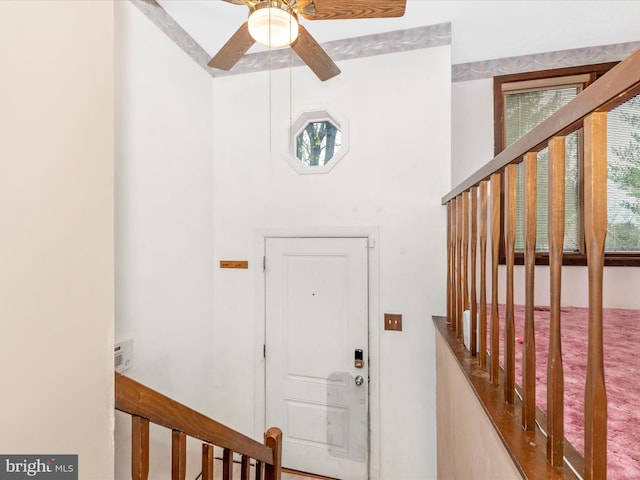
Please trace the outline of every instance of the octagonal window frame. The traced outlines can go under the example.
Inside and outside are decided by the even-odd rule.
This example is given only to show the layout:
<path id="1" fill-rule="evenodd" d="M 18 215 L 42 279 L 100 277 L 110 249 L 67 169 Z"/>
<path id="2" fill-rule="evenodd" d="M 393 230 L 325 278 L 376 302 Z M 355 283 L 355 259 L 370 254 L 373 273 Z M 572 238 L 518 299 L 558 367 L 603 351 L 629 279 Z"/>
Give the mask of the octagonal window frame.
<path id="1" fill-rule="evenodd" d="M 288 133 L 288 142 L 289 146 L 286 157 L 287 160 L 294 170 L 301 174 L 317 174 L 328 173 L 339 163 L 349 150 L 349 139 L 347 122 L 325 109 L 313 109 L 299 114 L 294 122 L 293 121 Z M 341 141 L 340 147 L 326 164 L 314 166 L 307 165 L 297 157 L 297 138 L 304 130 L 309 123 L 318 123 L 321 122 L 330 122 L 340 131 Z"/>

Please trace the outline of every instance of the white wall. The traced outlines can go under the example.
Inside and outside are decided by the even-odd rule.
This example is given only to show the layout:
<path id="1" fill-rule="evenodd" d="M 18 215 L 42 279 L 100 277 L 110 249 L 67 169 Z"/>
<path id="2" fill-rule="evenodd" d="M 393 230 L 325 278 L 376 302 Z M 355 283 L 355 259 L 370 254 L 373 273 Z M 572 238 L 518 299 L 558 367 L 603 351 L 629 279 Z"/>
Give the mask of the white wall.
<path id="1" fill-rule="evenodd" d="M 593 0 L 577 2 L 573 0 L 521 0 L 514 2 L 505 2 L 501 0 L 483 1 L 476 0 L 433 2 L 424 3 L 420 0 L 408 0 L 421 5 L 425 9 L 431 9 L 442 3 L 450 16 L 445 21 L 452 21 L 452 59 L 455 64 L 584 47 L 638 41 L 638 24 L 637 19 L 640 15 L 640 4 L 633 0 Z M 434 18 L 433 23 L 441 21 Z"/>
<path id="2" fill-rule="evenodd" d="M 436 478 L 435 426 L 435 362 L 432 314 L 445 311 L 445 217 L 439 199 L 450 184 L 450 50 L 449 46 L 342 62 L 343 74 L 323 84 L 306 68 L 293 69 L 291 89 L 287 70 L 239 76 L 214 80 L 215 220 L 214 259 L 249 259 L 249 270 L 219 270 L 215 272 L 216 292 L 214 318 L 215 409 L 229 425 L 260 438 L 263 405 L 256 401 L 263 367 L 261 360 L 264 323 L 260 237 L 265 230 L 330 232 L 342 228 L 378 227 L 379 284 L 378 315 L 372 322 L 379 331 L 379 361 L 379 395 L 374 443 L 380 439 L 380 451 L 372 466 L 372 478 L 403 479 Z M 320 106 L 349 122 L 350 151 L 329 174 L 299 176 L 283 157 L 282 133 L 299 111 Z M 403 333 L 381 331 L 383 312 L 403 313 Z"/>
<path id="3" fill-rule="evenodd" d="M 494 424 L 487 416 L 484 405 L 479 401 L 477 394 L 445 339 L 440 332 L 436 330 L 437 384 L 437 394 L 438 416 L 437 424 L 438 478 L 443 479 L 483 480 L 490 479 L 521 479 L 522 477 L 498 433 Z"/>
<path id="4" fill-rule="evenodd" d="M 605 308 L 615 308 L 640 309 L 640 298 L 635 294 L 640 284 L 640 269 L 633 267 L 605 267 L 603 283 L 603 304 Z M 579 267 L 565 266 L 562 271 L 561 301 L 563 306 L 588 307 L 588 279 L 586 267 Z M 535 303 L 542 306 L 550 304 L 549 266 L 537 266 L 535 273 Z M 514 304 L 523 306 L 525 301 L 524 280 L 524 266 L 515 266 L 514 271 Z M 500 270 L 499 298 L 501 303 L 505 303 L 506 295 L 505 285 L 506 271 L 501 265 Z M 488 277 L 488 285 L 490 291 L 490 277 Z"/>
<path id="5" fill-rule="evenodd" d="M 116 320 L 115 325 L 116 341 L 134 338 L 134 366 L 125 374 L 205 414 L 212 416 L 213 336 L 213 192 L 212 103 L 211 78 L 129 2 L 116 2 Z M 129 462 L 129 418 L 118 413 L 116 427 L 116 478 L 126 478 Z M 166 475 L 170 459 L 170 431 L 159 431 L 152 438 L 151 475 Z M 189 463 L 189 477 L 194 478 L 200 472 L 197 460 Z"/>
<path id="6" fill-rule="evenodd" d="M 478 170 L 493 158 L 494 148 L 493 105 L 493 78 L 452 83 L 452 147 L 451 186 L 455 187 Z"/>
<path id="7" fill-rule="evenodd" d="M 113 2 L 42 1 L 38 2 L 4 1 L 0 3 L 0 224 L 2 231 L 0 235 L 0 353 L 2 376 L 0 452 L 4 454 L 78 454 L 82 478 L 113 479 L 113 76 Z"/>

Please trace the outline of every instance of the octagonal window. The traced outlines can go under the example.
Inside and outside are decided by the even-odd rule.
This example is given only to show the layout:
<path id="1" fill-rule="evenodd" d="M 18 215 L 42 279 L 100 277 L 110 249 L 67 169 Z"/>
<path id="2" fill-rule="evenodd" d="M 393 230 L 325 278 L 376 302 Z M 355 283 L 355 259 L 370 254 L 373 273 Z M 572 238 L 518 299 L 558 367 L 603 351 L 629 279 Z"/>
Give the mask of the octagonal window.
<path id="1" fill-rule="evenodd" d="M 296 136 L 296 157 L 305 165 L 313 167 L 326 165 L 339 151 L 341 146 L 342 133 L 340 129 L 329 120 L 315 121 L 308 122 L 300 133 Z"/>
<path id="2" fill-rule="evenodd" d="M 345 154 L 348 149 L 348 138 L 345 122 L 337 120 L 335 116 L 325 111 L 312 111 L 301 114 L 291 126 L 287 159 L 293 168 L 300 173 L 325 173 L 332 169 Z"/>

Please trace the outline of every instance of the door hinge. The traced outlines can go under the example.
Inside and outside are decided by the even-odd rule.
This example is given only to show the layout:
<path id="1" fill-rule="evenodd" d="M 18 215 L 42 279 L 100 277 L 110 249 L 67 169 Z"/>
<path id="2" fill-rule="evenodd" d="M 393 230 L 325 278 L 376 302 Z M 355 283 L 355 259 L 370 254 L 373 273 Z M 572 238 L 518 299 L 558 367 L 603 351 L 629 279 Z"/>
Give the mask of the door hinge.
<path id="1" fill-rule="evenodd" d="M 263 358 L 267 359 L 266 358 L 266 344 L 263 344 Z"/>
<path id="2" fill-rule="evenodd" d="M 263 256 L 263 271 L 266 271 L 266 256 Z"/>

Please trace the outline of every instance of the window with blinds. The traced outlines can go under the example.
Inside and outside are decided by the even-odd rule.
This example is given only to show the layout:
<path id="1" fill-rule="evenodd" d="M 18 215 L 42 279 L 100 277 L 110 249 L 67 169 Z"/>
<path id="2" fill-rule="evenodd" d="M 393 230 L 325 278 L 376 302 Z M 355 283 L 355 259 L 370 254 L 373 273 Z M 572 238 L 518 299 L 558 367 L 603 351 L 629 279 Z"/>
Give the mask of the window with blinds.
<path id="1" fill-rule="evenodd" d="M 504 97 L 504 139 L 505 147 L 516 141 L 573 99 L 582 90 L 584 83 L 590 79 L 590 75 L 577 75 L 567 77 L 508 83 L 502 85 Z M 579 192 L 578 185 L 579 165 L 578 156 L 580 139 L 577 132 L 566 137 L 565 233 L 564 251 L 579 252 L 581 240 L 579 226 Z M 548 251 L 548 148 L 538 152 L 537 223 L 536 251 Z M 516 227 L 515 251 L 524 251 L 523 226 L 524 211 L 523 200 L 523 164 L 518 164 L 517 171 Z"/>
<path id="2" fill-rule="evenodd" d="M 619 106 L 608 114 L 607 136 L 608 150 L 608 227 L 606 242 L 606 250 L 612 252 L 640 252 L 640 96 L 637 96 Z"/>
<path id="3" fill-rule="evenodd" d="M 607 263 L 611 265 L 640 265 L 640 94 L 619 106 L 608 113 L 608 229 L 605 248 Z M 610 63 L 494 77 L 494 106 L 496 154 L 515 142 L 576 97 L 581 91 L 615 65 Z M 582 129 L 566 137 L 565 230 L 563 263 L 585 266 L 586 260 L 583 233 L 583 209 L 580 184 L 582 173 Z M 539 253 L 535 262 L 545 264 L 549 247 L 548 240 L 548 149 L 538 152 L 537 230 L 536 249 Z M 524 240 L 523 165 L 519 164 L 517 178 L 515 263 L 523 262 Z"/>

